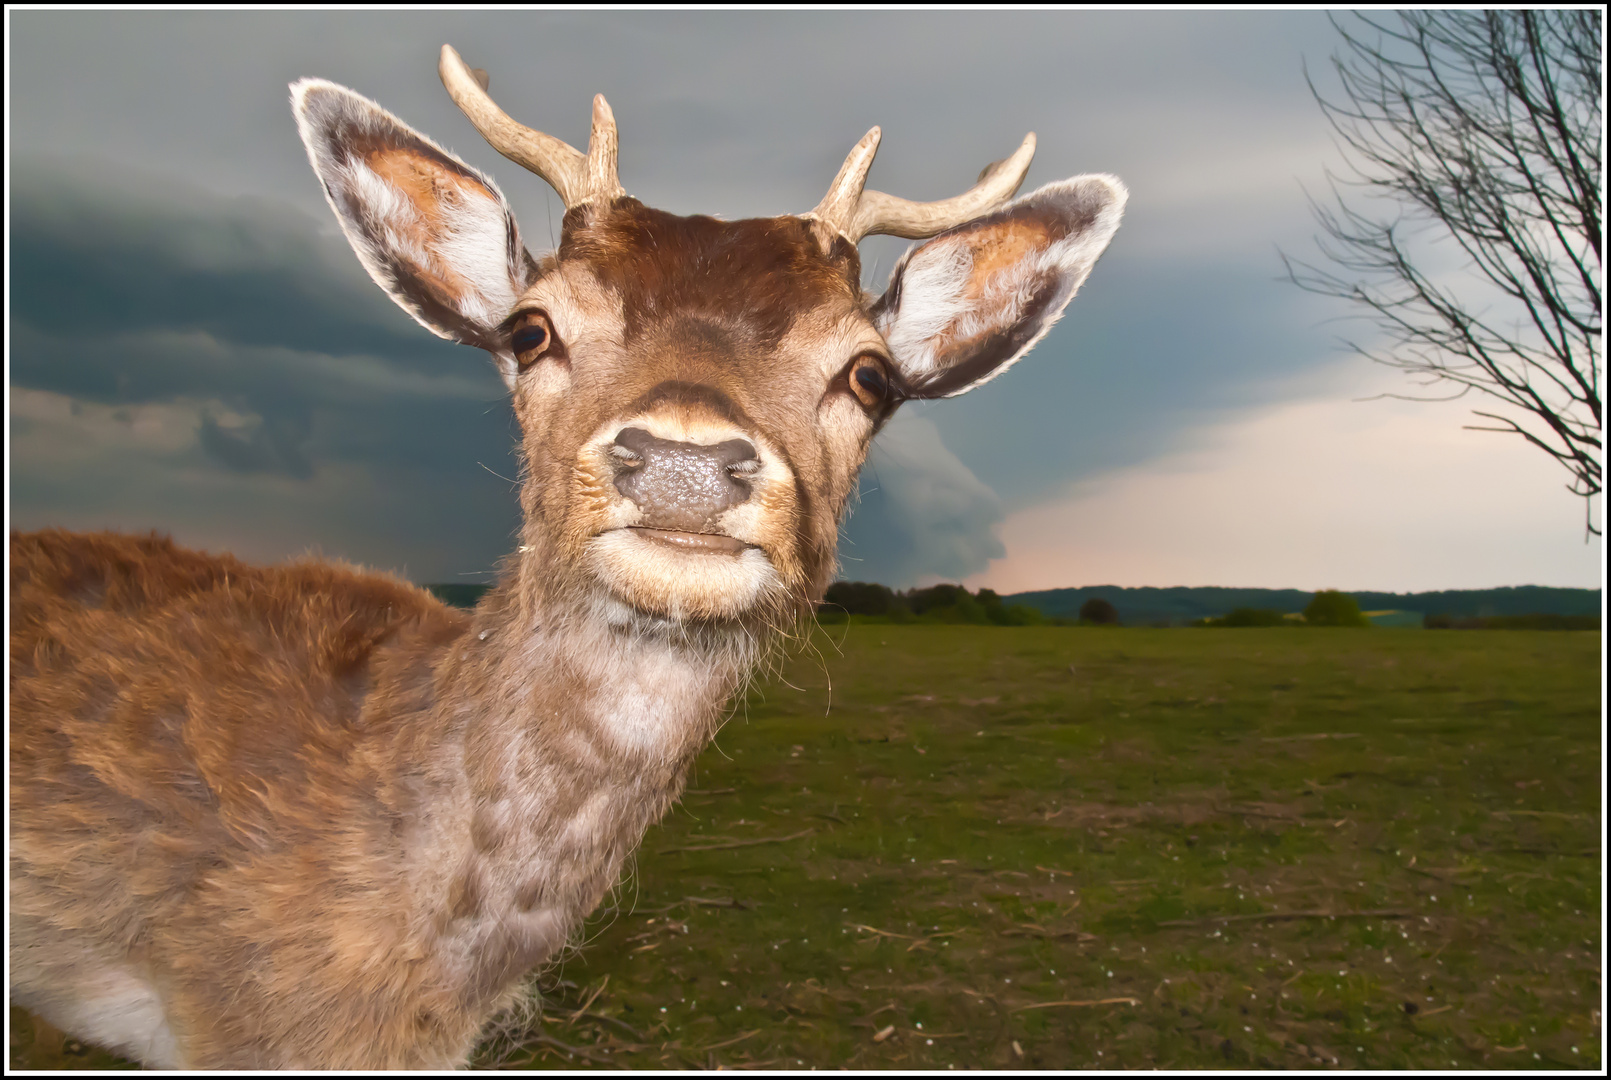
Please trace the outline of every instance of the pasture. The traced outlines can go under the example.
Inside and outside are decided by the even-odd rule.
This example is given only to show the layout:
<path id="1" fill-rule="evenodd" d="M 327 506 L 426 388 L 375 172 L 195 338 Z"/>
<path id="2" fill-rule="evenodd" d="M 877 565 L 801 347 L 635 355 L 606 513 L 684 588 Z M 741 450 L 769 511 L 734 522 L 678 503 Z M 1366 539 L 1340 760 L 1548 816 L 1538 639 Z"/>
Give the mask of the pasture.
<path id="1" fill-rule="evenodd" d="M 884 625 L 856 620 L 817 631 L 781 674 L 752 690 L 700 763 L 682 804 L 646 837 L 632 877 L 591 921 L 587 946 L 543 972 L 541 1013 L 486 1040 L 476 1064 L 503 1068 L 1118 1068 L 1601 1069 L 1600 634 L 1590 633 L 1275 629 L 1189 630 Z M 14 1009 L 11 1066 L 86 1068 L 116 1063 L 92 1048 L 48 1045 Z"/>

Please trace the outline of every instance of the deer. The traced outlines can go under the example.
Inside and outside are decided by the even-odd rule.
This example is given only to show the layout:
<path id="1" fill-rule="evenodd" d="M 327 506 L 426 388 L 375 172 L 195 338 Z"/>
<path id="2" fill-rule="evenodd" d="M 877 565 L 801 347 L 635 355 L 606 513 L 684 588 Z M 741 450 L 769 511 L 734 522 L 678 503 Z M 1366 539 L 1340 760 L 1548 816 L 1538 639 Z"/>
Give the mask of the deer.
<path id="1" fill-rule="evenodd" d="M 661 212 L 626 194 L 617 177 L 617 123 L 603 95 L 594 97 L 587 153 L 511 119 L 489 96 L 490 79 L 444 45 L 438 71 L 451 98 L 497 152 L 549 183 L 566 206 L 557 249 L 535 259 L 495 182 L 358 92 L 316 77 L 291 84 L 292 109 L 308 158 L 345 236 L 372 280 L 429 332 L 488 352 L 507 387 L 520 428 L 519 545 L 474 610 L 452 609 L 399 577 L 309 557 L 268 568 L 181 548 L 163 534 L 13 532 L 10 549 L 10 998 L 60 1030 L 159 1069 L 436 1069 L 465 1066 L 489 1020 L 518 999 L 523 978 L 563 950 L 619 880 L 631 853 L 682 792 L 693 763 L 754 671 L 809 618 L 835 574 L 838 530 L 872 439 L 904 401 L 958 396 L 1002 374 L 1050 330 L 1116 232 L 1128 192 L 1112 175 L 1084 174 L 1017 196 L 1035 149 L 1034 135 L 956 198 L 916 203 L 865 187 L 881 129 L 857 141 L 820 203 L 807 213 L 731 221 Z M 878 296 L 863 292 L 858 242 L 875 233 L 915 240 Z"/>

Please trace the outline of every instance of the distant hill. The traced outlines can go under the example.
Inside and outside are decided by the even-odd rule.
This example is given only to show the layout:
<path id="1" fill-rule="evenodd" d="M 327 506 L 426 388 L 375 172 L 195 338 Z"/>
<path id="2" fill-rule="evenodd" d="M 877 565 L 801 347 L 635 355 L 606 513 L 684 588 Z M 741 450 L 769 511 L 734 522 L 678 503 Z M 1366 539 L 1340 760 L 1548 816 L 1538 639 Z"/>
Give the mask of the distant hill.
<path id="1" fill-rule="evenodd" d="M 1001 597 L 1002 605 L 1027 605 L 1047 616 L 1075 618 L 1086 600 L 1099 595 L 1117 607 L 1121 621 L 1129 626 L 1162 623 L 1178 625 L 1210 617 L 1218 617 L 1240 607 L 1300 613 L 1313 597 L 1312 591 L 1210 587 L 1138 588 L 1097 586 L 1026 592 Z M 1409 614 L 1374 618 L 1377 625 L 1419 625 L 1424 614 L 1466 619 L 1542 614 L 1568 616 L 1600 615 L 1601 590 L 1525 586 L 1479 590 L 1456 590 L 1416 593 L 1359 591 L 1351 593 L 1365 612 L 1393 611 Z M 423 585 L 444 602 L 461 607 L 473 607 L 491 586 L 455 583 Z"/>
<path id="2" fill-rule="evenodd" d="M 1003 603 L 1028 605 L 1049 616 L 1074 617 L 1086 599 L 1099 596 L 1114 604 L 1125 624 L 1180 623 L 1221 616 L 1239 607 L 1292 612 L 1301 612 L 1314 593 L 1304 590 L 1207 587 L 1175 588 L 1096 586 L 1025 592 L 1002 597 Z M 1465 618 L 1538 614 L 1565 615 L 1599 615 L 1601 608 L 1601 590 L 1523 586 L 1478 590 L 1454 590 L 1413 593 L 1352 591 L 1363 611 L 1397 611 Z"/>

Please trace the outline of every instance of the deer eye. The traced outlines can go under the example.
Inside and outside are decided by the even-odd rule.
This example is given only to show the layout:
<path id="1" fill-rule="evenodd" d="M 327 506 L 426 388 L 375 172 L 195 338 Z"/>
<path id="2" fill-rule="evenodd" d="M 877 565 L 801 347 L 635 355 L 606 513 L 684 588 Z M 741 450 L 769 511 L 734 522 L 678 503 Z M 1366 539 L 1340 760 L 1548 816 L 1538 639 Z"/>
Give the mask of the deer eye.
<path id="1" fill-rule="evenodd" d="M 521 315 L 515 323 L 511 333 L 511 346 L 522 369 L 528 368 L 549 351 L 553 342 L 552 329 L 546 316 L 540 312 L 528 312 Z"/>
<path id="2" fill-rule="evenodd" d="M 862 355 L 854 361 L 849 372 L 850 389 L 863 406 L 870 409 L 876 409 L 887 403 L 891 397 L 889 380 L 882 360 L 872 355 Z"/>

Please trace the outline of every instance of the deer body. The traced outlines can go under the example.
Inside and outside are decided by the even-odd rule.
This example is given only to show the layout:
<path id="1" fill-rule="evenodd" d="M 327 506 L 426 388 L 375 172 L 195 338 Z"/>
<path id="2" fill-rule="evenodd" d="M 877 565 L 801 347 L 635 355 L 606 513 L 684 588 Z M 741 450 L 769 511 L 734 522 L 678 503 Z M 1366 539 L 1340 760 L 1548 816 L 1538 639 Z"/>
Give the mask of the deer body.
<path id="1" fill-rule="evenodd" d="M 559 250 L 539 263 L 528 254 L 494 184 L 356 93 L 312 79 L 293 87 L 298 125 L 337 217 L 372 277 L 430 330 L 490 351 L 511 389 L 523 433 L 522 534 L 499 585 L 468 615 L 388 576 L 315 561 L 265 569 L 178 549 L 165 539 L 49 532 L 12 537 L 11 997 L 72 1033 L 159 1067 L 437 1068 L 463 1064 L 487 1018 L 509 1002 L 522 976 L 561 947 L 612 886 L 645 831 L 680 794 L 686 773 L 757 662 L 819 598 L 833 576 L 837 525 L 872 436 L 903 398 L 959 394 L 1015 362 L 1056 319 L 1116 228 L 1124 190 L 1108 177 L 1075 178 L 1005 206 L 1029 162 L 1024 149 L 955 201 L 917 205 L 862 189 L 878 130 L 861 142 L 812 214 L 736 222 L 665 215 L 624 195 L 614 177 L 614 119 L 599 98 L 588 156 L 507 119 L 450 49 L 443 49 L 443 82 L 496 147 L 554 184 L 569 206 Z M 855 243 L 870 230 L 936 238 L 903 259 L 881 299 L 861 294 Z"/>
<path id="2" fill-rule="evenodd" d="M 662 639 L 528 627 L 509 617 L 507 592 L 494 592 L 473 616 L 453 611 L 408 584 L 316 563 L 267 570 L 181 551 L 165 540 L 44 533 L 13 541 L 15 712 L 71 717 L 61 731 L 13 727 L 12 784 L 39 797 L 14 808 L 12 845 L 28 872 L 12 875 L 13 994 L 47 1019 L 156 1065 L 434 1068 L 463 1062 L 480 1028 L 516 979 L 559 947 L 617 879 L 624 859 L 674 798 L 740 676 L 742 658 Z M 162 1046 L 159 1027 L 114 1038 L 144 987 L 178 1006 L 163 1014 L 171 1046 Z M 103 942 L 86 942 L 82 923 L 117 926 Z M 58 638 L 95 639 L 93 652 L 69 655 Z"/>

